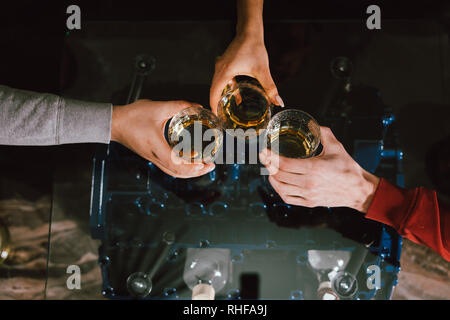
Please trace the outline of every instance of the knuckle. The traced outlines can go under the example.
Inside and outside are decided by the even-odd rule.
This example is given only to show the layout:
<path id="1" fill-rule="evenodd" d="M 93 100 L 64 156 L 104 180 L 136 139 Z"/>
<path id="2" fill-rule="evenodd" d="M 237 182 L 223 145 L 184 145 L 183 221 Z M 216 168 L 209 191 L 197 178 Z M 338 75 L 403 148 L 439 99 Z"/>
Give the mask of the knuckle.
<path id="1" fill-rule="evenodd" d="M 218 57 L 216 60 L 215 65 L 215 70 L 220 70 L 222 69 L 224 65 L 224 61 L 222 57 Z"/>
<path id="2" fill-rule="evenodd" d="M 282 172 L 278 170 L 275 172 L 274 168 L 271 167 L 269 171 L 270 171 L 270 175 L 276 179 L 280 181 L 283 181 L 283 177 L 281 173 Z"/>
<path id="3" fill-rule="evenodd" d="M 292 196 L 290 197 L 289 198 L 287 203 L 291 205 L 300 206 L 304 205 L 303 204 L 302 200 L 301 198 L 293 197 Z"/>
<path id="4" fill-rule="evenodd" d="M 314 202 L 312 200 L 308 199 L 308 200 L 303 201 L 303 206 L 310 208 L 311 208 L 315 207 Z"/>
<path id="5" fill-rule="evenodd" d="M 184 100 L 179 100 L 178 102 L 177 100 L 177 105 L 180 107 L 185 108 L 189 107 L 193 104 L 189 102 Z"/>
<path id="6" fill-rule="evenodd" d="M 290 196 L 289 198 L 288 196 L 284 194 L 280 194 L 280 196 L 284 203 L 291 204 L 292 204 L 292 200 Z"/>
<path id="7" fill-rule="evenodd" d="M 287 195 L 280 187 L 280 186 L 277 185 L 275 186 L 274 187 L 274 188 L 276 191 L 284 201 L 284 197 L 288 196 Z"/>
<path id="8" fill-rule="evenodd" d="M 282 197 L 286 196 L 286 194 L 278 184 L 274 184 L 273 186 L 276 192 Z"/>
<path id="9" fill-rule="evenodd" d="M 311 179 L 307 179 L 305 182 L 305 189 L 306 189 L 309 194 L 313 188 L 314 190 L 315 185 L 315 181 Z"/>
<path id="10" fill-rule="evenodd" d="M 271 97 L 274 97 L 278 95 L 278 91 L 276 86 L 274 85 L 276 84 L 272 84 L 267 88 L 266 89 L 267 94 Z"/>
<path id="11" fill-rule="evenodd" d="M 314 198 L 313 197 L 313 192 L 309 189 L 307 188 L 306 187 L 302 193 L 302 196 L 308 199 Z"/>
<path id="12" fill-rule="evenodd" d="M 313 161 L 313 160 L 311 161 L 305 161 L 305 166 L 306 170 L 314 172 L 315 170 L 319 169 L 320 165 L 319 166 L 318 161 Z"/>
<path id="13" fill-rule="evenodd" d="M 281 169 L 291 169 L 295 167 L 295 165 L 291 159 L 276 155 L 277 158 L 278 156 L 278 167 Z"/>
<path id="14" fill-rule="evenodd" d="M 286 184 L 280 183 L 279 185 L 279 189 L 281 193 L 286 194 L 288 194 L 289 189 L 287 185 Z"/>
<path id="15" fill-rule="evenodd" d="M 308 196 L 308 201 L 312 204 L 317 204 L 318 200 L 318 198 L 317 193 L 313 192 L 311 192 Z"/>
<path id="16" fill-rule="evenodd" d="M 322 133 L 327 135 L 332 134 L 332 132 L 330 128 L 325 126 L 321 126 L 320 128 Z"/>

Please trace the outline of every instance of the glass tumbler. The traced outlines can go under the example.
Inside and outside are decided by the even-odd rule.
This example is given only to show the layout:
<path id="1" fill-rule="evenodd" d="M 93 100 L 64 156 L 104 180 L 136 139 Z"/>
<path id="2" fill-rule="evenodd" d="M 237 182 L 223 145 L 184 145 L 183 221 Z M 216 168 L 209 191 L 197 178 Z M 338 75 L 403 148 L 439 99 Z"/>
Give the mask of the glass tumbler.
<path id="1" fill-rule="evenodd" d="M 214 161 L 216 155 L 222 146 L 223 140 L 222 126 L 218 117 L 210 111 L 200 106 L 193 106 L 182 110 L 173 117 L 169 123 L 168 136 L 169 145 L 173 148 L 175 152 L 179 157 L 192 162 L 203 162 L 208 163 Z"/>
<path id="2" fill-rule="evenodd" d="M 217 113 L 222 122 L 226 132 L 238 138 L 246 140 L 250 140 L 257 137 L 260 133 L 262 129 L 266 128 L 271 116 L 271 105 L 270 100 L 260 83 L 254 78 L 248 76 L 240 75 L 233 78 L 224 89 L 222 95 L 221 100 L 219 101 Z"/>
<path id="3" fill-rule="evenodd" d="M 266 133 L 267 145 L 271 150 L 280 155 L 291 158 L 307 158 L 315 156 L 320 143 L 320 127 L 316 120 L 310 115 L 304 111 L 293 109 L 289 109 L 277 113 L 269 122 Z"/>

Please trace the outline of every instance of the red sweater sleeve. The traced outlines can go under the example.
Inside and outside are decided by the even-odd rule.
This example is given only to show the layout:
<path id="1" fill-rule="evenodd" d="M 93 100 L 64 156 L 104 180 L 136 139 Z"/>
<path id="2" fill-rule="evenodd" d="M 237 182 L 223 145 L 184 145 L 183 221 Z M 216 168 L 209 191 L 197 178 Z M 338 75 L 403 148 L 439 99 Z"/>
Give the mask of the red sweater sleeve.
<path id="1" fill-rule="evenodd" d="M 445 260 L 450 261 L 450 205 L 438 202 L 436 192 L 422 187 L 409 190 L 398 187 L 391 184 L 386 180 L 382 178 L 378 186 L 373 199 L 367 212 L 365 217 L 385 224 L 391 226 L 402 236 L 416 243 L 424 245 L 429 247 L 441 255 Z"/>

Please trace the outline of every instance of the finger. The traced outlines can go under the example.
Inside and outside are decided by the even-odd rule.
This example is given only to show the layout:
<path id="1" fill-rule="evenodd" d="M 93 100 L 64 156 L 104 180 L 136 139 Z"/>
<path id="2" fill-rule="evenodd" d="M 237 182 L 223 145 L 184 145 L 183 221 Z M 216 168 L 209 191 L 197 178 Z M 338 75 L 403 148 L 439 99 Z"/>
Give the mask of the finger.
<path id="1" fill-rule="evenodd" d="M 329 127 L 320 126 L 320 137 L 323 148 L 323 152 L 321 153 L 329 152 L 327 153 L 334 151 L 342 146 L 342 145 L 337 139 Z"/>
<path id="2" fill-rule="evenodd" d="M 218 105 L 224 89 L 229 81 L 232 80 L 233 76 L 225 74 L 221 74 L 220 71 L 216 71 L 216 72 L 213 79 L 210 90 L 210 106 L 212 111 L 217 115 L 217 111 Z"/>
<path id="3" fill-rule="evenodd" d="M 292 196 L 303 197 L 304 195 L 304 191 L 303 193 L 302 189 L 297 186 L 281 182 L 272 176 L 269 176 L 269 181 L 277 193 L 284 198 L 284 197 L 288 196 Z"/>
<path id="4" fill-rule="evenodd" d="M 190 162 L 177 156 L 171 149 L 168 144 L 162 144 L 158 146 L 157 152 L 152 152 L 152 157 L 151 161 L 153 162 L 165 172 L 175 177 L 183 178 L 187 178 L 200 176 L 210 172 L 215 168 L 215 163 L 204 164 L 206 163 L 196 163 Z"/>
<path id="5" fill-rule="evenodd" d="M 273 158 L 269 156 L 269 151 L 268 149 L 264 149 L 261 153 L 260 151 L 259 158 L 260 162 L 265 166 L 268 171 L 269 176 L 270 175 L 273 175 L 277 173 L 279 169 L 277 158 L 273 159 Z M 274 160 L 276 161 L 272 162 L 270 162 Z"/>
<path id="6" fill-rule="evenodd" d="M 152 162 L 156 165 L 163 171 L 168 174 L 174 177 L 181 178 L 191 178 L 201 176 L 206 174 L 214 170 L 215 166 L 214 164 L 196 164 L 190 163 L 179 166 L 174 167 L 163 162 L 159 160 L 153 160 Z"/>
<path id="7" fill-rule="evenodd" d="M 285 183 L 295 185 L 301 188 L 305 187 L 304 179 L 305 181 L 305 175 L 296 173 L 292 173 L 281 170 L 277 170 L 279 171 L 274 174 L 273 173 L 273 177 L 279 181 Z"/>
<path id="8" fill-rule="evenodd" d="M 300 159 L 284 157 L 266 148 L 260 155 L 260 159 L 270 164 L 266 166 L 271 173 L 274 174 L 279 170 L 282 170 L 288 172 L 300 174 L 304 174 L 309 172 L 314 169 L 314 165 L 319 160 L 315 158 Z"/>
<path id="9" fill-rule="evenodd" d="M 294 196 L 286 196 L 283 200 L 288 204 L 297 206 L 310 207 L 315 207 L 315 205 L 306 199 L 302 197 Z"/>
<path id="10" fill-rule="evenodd" d="M 160 108 L 161 110 L 161 116 L 165 118 L 170 118 L 182 110 L 183 110 L 187 108 L 195 106 L 199 106 L 202 107 L 202 106 L 196 103 L 180 100 L 176 100 L 178 101 L 172 101 L 160 102 L 164 104 L 164 108 Z"/>
<path id="11" fill-rule="evenodd" d="M 279 158 L 275 156 L 272 156 L 272 152 L 268 149 L 264 149 L 259 155 L 260 162 L 266 167 L 270 175 L 273 175 L 277 173 L 279 169 Z"/>
<path id="12" fill-rule="evenodd" d="M 261 163 L 262 164 L 266 166 L 270 165 L 270 158 L 268 156 L 268 149 L 266 148 L 259 153 L 259 159 Z"/>
<path id="13" fill-rule="evenodd" d="M 270 101 L 274 104 L 279 106 L 284 107 L 284 103 L 282 99 L 279 95 L 278 90 L 274 82 L 269 70 L 262 75 L 258 77 L 257 78 L 263 87 L 269 97 Z"/>
<path id="14" fill-rule="evenodd" d="M 300 206 L 311 207 L 312 205 L 309 200 L 307 200 L 303 195 L 302 197 L 301 192 L 296 193 L 298 194 L 292 195 L 287 193 L 283 193 L 283 188 L 282 184 L 271 176 L 270 175 L 269 180 L 271 184 L 275 190 L 280 196 L 284 202 L 288 204 Z"/>
<path id="15" fill-rule="evenodd" d="M 158 166 L 161 170 L 167 174 L 177 178 L 192 178 L 204 175 L 214 170 L 215 166 L 210 167 L 206 167 L 206 165 L 204 170 L 198 170 L 198 169 L 194 164 L 190 164 L 183 168 L 177 169 L 177 171 L 174 171 L 166 167 L 163 163 L 158 160 L 154 160 L 153 163 Z M 191 168 L 187 167 L 189 166 L 194 166 Z"/>

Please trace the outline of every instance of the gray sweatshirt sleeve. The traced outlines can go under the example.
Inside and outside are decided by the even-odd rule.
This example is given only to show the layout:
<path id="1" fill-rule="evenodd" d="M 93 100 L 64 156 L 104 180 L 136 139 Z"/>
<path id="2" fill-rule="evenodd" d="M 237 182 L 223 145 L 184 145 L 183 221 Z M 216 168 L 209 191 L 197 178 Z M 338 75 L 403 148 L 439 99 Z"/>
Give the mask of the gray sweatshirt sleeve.
<path id="1" fill-rule="evenodd" d="M 4 86 L 0 86 L 0 144 L 9 145 L 54 145 L 76 143 L 109 143 L 111 134 L 112 104 L 86 102 L 62 98 L 57 95 L 36 93 L 28 91 L 14 89 Z"/>

